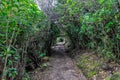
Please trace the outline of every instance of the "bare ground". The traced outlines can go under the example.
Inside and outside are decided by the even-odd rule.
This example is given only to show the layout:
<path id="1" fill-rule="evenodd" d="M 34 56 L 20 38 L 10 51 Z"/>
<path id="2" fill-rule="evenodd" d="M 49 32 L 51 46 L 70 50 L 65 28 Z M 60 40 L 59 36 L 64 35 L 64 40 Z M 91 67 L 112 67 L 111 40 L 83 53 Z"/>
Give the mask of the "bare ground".
<path id="1" fill-rule="evenodd" d="M 55 50 L 53 55 L 48 64 L 49 64 L 48 68 L 42 72 L 40 69 L 38 69 L 32 72 L 31 76 L 31 80 L 87 80 L 80 69 L 77 68 L 77 67 L 69 56 L 65 52 L 63 45 L 61 45 L 59 44 L 58 46 L 54 47 Z"/>

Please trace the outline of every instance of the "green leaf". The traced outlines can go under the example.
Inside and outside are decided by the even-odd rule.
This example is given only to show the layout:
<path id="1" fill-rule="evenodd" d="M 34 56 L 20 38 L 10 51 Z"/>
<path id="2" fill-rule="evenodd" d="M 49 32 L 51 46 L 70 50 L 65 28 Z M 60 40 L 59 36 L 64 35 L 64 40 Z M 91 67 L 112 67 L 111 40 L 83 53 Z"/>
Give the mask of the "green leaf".
<path id="1" fill-rule="evenodd" d="M 105 0 L 98 0 L 101 5 L 104 1 Z"/>
<path id="2" fill-rule="evenodd" d="M 1 34 L 0 32 L 0 36 L 5 37 L 5 34 Z"/>
<path id="3" fill-rule="evenodd" d="M 120 34 L 117 34 L 117 39 L 119 39 L 120 41 Z"/>

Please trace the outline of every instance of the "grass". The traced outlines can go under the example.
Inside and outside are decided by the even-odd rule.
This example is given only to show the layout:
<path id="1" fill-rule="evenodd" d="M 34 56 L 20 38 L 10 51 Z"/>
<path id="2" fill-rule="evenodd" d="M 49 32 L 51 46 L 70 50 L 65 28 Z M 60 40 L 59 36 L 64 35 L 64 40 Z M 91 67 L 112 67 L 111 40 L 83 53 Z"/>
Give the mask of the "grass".
<path id="1" fill-rule="evenodd" d="M 86 76 L 86 77 L 90 78 L 97 74 L 99 70 L 98 68 L 99 68 L 100 63 L 96 60 L 96 56 L 95 55 L 83 54 L 77 59 L 77 64 L 79 68 L 81 68 L 84 73 Z"/>

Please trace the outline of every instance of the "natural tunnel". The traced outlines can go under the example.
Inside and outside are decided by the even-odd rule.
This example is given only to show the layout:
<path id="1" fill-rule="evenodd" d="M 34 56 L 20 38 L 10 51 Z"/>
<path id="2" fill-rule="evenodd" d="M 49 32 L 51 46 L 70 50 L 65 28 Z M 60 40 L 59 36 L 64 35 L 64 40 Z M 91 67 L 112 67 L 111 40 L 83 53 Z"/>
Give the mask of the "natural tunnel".
<path id="1" fill-rule="evenodd" d="M 53 43 L 55 43 L 51 46 L 52 50 L 55 46 L 62 45 L 64 46 L 62 47 L 64 47 L 66 51 L 68 51 L 72 48 L 72 44 L 70 39 L 67 35 L 61 34 L 60 34 Z"/>
<path id="2" fill-rule="evenodd" d="M 81 78 L 82 74 L 77 73 L 78 67 L 76 71 L 74 66 L 77 65 L 82 70 L 84 75 L 90 80 L 102 80 L 102 76 L 106 74 L 106 76 L 104 76 L 104 80 L 106 80 L 108 73 L 112 76 L 115 72 L 120 72 L 120 43 L 120 0 L 0 0 L 0 80 L 30 80 L 28 77 L 30 72 L 35 71 L 34 76 L 39 75 L 36 77 L 42 76 L 43 79 L 39 78 L 31 80 L 87 80 L 85 79 Z M 47 70 L 48 73 L 38 74 L 45 71 L 42 70 Z M 75 65 L 74 64 L 73 59 L 75 59 Z M 101 76 L 101 79 L 97 79 Z M 92 79 L 93 76 L 96 79 Z M 109 79 L 112 80 L 117 80 L 115 79 Z M 85 55 L 84 53 L 85 50 Z"/>

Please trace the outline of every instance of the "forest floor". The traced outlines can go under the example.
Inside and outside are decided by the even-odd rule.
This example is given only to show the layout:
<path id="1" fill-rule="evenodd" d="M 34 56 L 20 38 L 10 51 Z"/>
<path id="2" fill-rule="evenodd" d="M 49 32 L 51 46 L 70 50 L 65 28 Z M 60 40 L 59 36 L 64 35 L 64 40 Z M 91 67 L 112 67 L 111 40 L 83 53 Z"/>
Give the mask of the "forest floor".
<path id="1" fill-rule="evenodd" d="M 54 47 L 54 51 L 53 55 L 50 59 L 49 62 L 45 63 L 49 66 L 43 71 L 42 72 L 39 68 L 32 72 L 31 75 L 31 80 L 87 80 L 80 69 L 75 65 L 73 60 L 66 54 L 68 53 L 65 53 L 64 46 L 59 44 L 59 45 Z"/>
<path id="2" fill-rule="evenodd" d="M 35 70 L 31 72 L 30 73 L 31 80 L 120 80 L 120 65 L 116 63 L 113 62 L 109 63 L 108 63 L 104 61 L 106 60 L 102 59 L 92 52 L 90 51 L 84 50 L 86 51 L 82 51 L 78 49 L 79 50 L 73 50 L 71 53 L 75 54 L 76 56 L 72 58 L 70 57 L 69 57 L 68 53 L 65 52 L 65 47 L 61 44 L 59 44 L 53 48 L 53 54 L 46 63 L 43 64 L 44 70 L 43 68 L 43 72 L 40 68 L 38 68 Z M 112 77 L 113 79 L 110 78 Z"/>
<path id="3" fill-rule="evenodd" d="M 72 51 L 72 55 L 73 54 L 76 56 L 74 57 L 73 58 L 76 64 L 79 68 L 79 70 L 80 68 L 85 76 L 86 76 L 87 80 L 120 80 L 120 64 L 114 61 L 110 61 L 110 63 L 107 59 L 106 61 L 106 58 L 101 57 L 96 53 L 92 51 L 88 50 L 78 50 L 80 49 L 76 50 L 76 49 Z"/>

